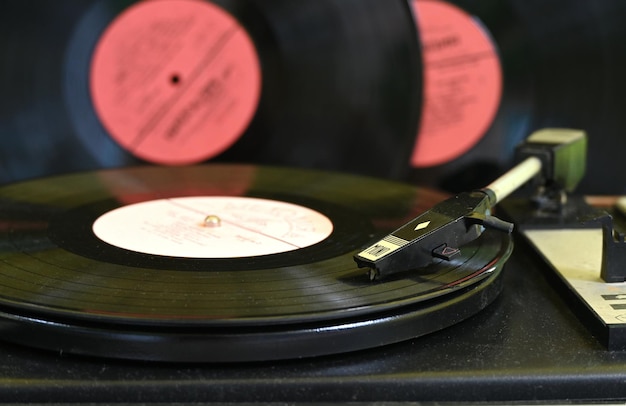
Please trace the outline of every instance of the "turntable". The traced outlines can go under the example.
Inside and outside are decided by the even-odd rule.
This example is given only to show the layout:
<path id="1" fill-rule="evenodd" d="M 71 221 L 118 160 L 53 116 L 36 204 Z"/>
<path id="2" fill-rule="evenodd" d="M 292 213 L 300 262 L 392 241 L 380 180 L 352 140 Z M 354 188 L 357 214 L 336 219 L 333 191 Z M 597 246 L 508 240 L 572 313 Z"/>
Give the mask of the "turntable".
<path id="1" fill-rule="evenodd" d="M 144 26 L 118 18 L 130 6 L 149 22 L 159 1 L 7 2 L 0 17 L 2 62 L 2 84 L 0 226 L 0 401 L 18 403 L 408 403 L 572 403 L 626 400 L 626 355 L 623 348 L 623 219 L 610 202 L 601 208 L 571 191 L 580 180 L 582 165 L 561 167 L 557 163 L 583 163 L 584 136 L 566 131 L 577 148 L 520 148 L 521 172 L 480 190 L 452 196 L 429 189 L 352 173 L 402 179 L 417 130 L 421 69 L 414 21 L 407 1 L 313 1 L 300 8 L 291 1 L 214 1 L 227 15 L 199 0 L 160 1 L 187 5 L 157 19 L 205 14 L 231 25 L 234 40 L 249 47 L 240 71 L 216 62 L 224 81 L 248 75 L 250 93 L 241 101 L 243 125 L 230 127 L 229 136 L 191 158 L 203 160 L 232 143 L 211 165 L 164 167 L 147 166 L 141 159 L 171 159 L 174 149 L 157 158 L 128 138 L 115 115 L 128 113 L 107 94 L 124 75 L 107 77 L 106 59 L 91 59 L 97 47 L 100 57 L 120 44 L 126 57 L 152 55 L 156 58 L 129 58 L 150 74 L 175 40 L 199 32 L 182 25 L 160 25 L 171 36 L 151 36 L 149 30 L 134 33 L 162 50 L 146 47 L 143 55 L 127 51 L 137 44 L 123 29 Z M 489 114 L 470 139 L 479 143 L 447 168 L 426 168 L 426 178 L 442 169 L 448 180 L 470 161 L 490 155 L 505 161 L 501 141 L 513 145 L 539 127 L 573 126 L 604 135 L 590 141 L 591 181 L 599 190 L 611 183 L 597 177 L 619 166 L 621 131 L 623 3 L 455 0 L 449 12 L 465 12 L 460 21 L 488 34 L 486 61 L 503 72 L 492 75 L 495 99 Z M 176 108 L 149 110 L 145 120 L 129 117 L 125 125 L 141 125 L 144 134 L 194 135 L 186 129 L 206 129 L 196 97 L 184 97 Z M 175 89 L 193 90 L 186 95 L 214 96 L 215 88 L 193 60 L 170 71 L 160 86 L 118 87 L 117 92 L 132 91 L 137 108 Z M 221 117 L 235 98 L 225 97 L 212 117 Z M 442 96 L 456 80 L 442 82 Z M 530 176 L 531 184 L 514 190 Z M 466 68 L 478 60 L 465 58 Z"/>
<path id="2" fill-rule="evenodd" d="M 371 247 L 390 242 L 407 224 L 418 233 L 417 244 L 434 237 L 413 224 L 423 224 L 424 216 L 439 217 L 443 208 L 459 199 L 394 182 L 314 171 L 238 165 L 210 165 L 179 168 L 147 167 L 90 172 L 23 182 L 2 187 L 2 343 L 0 351 L 7 374 L 1 390 L 3 399 L 37 402 L 54 398 L 66 401 L 289 401 L 460 400 L 585 399 L 622 396 L 620 365 L 626 361 L 621 351 L 611 351 L 589 331 L 550 283 L 551 268 L 523 242 L 513 250 L 507 223 L 493 218 L 490 204 L 480 203 L 467 214 L 447 220 L 447 227 L 470 223 L 471 238 L 447 245 L 457 251 L 433 250 L 427 264 L 392 272 Z M 585 149 L 584 133 L 566 130 L 551 130 L 531 136 L 519 153 L 525 160 L 514 171 L 480 191 L 490 203 L 513 192 L 511 185 L 538 178 L 543 193 L 570 208 L 563 198 L 581 175 L 580 170 L 563 172 L 561 163 L 579 161 Z M 181 241 L 202 247 L 200 234 L 216 239 L 221 231 L 230 242 L 207 258 L 181 248 Z M 226 251 L 233 238 L 262 249 L 242 257 Z M 151 251 L 154 236 L 172 250 L 165 255 Z M 570 143 L 566 149 L 554 144 L 563 134 Z"/>

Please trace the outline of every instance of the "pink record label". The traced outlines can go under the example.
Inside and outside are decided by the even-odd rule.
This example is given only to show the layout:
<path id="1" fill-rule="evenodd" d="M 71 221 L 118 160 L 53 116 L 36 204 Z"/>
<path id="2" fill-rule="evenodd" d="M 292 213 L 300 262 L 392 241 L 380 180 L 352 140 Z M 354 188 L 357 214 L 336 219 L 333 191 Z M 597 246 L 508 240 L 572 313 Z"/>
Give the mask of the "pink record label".
<path id="1" fill-rule="evenodd" d="M 496 48 L 483 26 L 469 14 L 455 6 L 440 0 L 413 0 L 423 46 L 424 70 L 424 102 L 420 126 L 412 158 L 412 166 L 423 167 L 443 164 L 457 158 L 475 145 L 485 134 L 495 117 L 502 97 L 502 69 Z"/>
<path id="2" fill-rule="evenodd" d="M 139 2 L 122 12 L 107 28 L 97 44 L 91 61 L 90 90 L 96 114 L 108 132 L 118 144 L 137 157 L 158 164 L 180 165 L 195 163 L 214 157 L 230 147 L 245 132 L 257 109 L 261 90 L 261 72 L 259 60 L 252 41 L 240 24 L 222 9 L 208 2 L 196 0 L 153 0 Z"/>

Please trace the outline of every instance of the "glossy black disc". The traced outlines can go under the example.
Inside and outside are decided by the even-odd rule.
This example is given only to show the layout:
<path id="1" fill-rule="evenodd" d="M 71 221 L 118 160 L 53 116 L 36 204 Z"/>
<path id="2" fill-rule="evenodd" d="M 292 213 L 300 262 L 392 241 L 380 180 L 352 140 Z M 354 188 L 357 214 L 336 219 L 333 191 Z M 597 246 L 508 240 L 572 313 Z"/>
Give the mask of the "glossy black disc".
<path id="1" fill-rule="evenodd" d="M 452 261 L 436 263 L 425 269 L 372 283 L 353 260 L 353 254 L 443 198 L 440 194 L 399 183 L 323 172 L 231 165 L 168 168 L 152 167 L 95 172 L 24 182 L 0 189 L 0 204 L 3 228 L 0 238 L 1 253 L 0 308 L 4 314 L 5 338 L 33 345 L 72 352 L 115 357 L 183 361 L 235 361 L 284 358 L 342 352 L 407 339 L 452 324 L 482 309 L 497 295 L 500 270 L 513 248 L 508 236 L 487 230 L 480 239 L 462 248 L 462 255 Z M 225 258 L 176 258 L 131 251 L 108 244 L 95 236 L 91 228 L 96 218 L 112 210 L 141 202 L 185 196 L 245 196 L 292 203 L 315 210 L 331 220 L 334 227 L 330 236 L 313 245 L 283 253 Z M 364 329 L 377 338 L 372 341 L 360 339 Z M 32 332 L 45 331 L 50 339 L 38 340 Z M 397 323 L 412 327 L 404 332 L 390 327 Z M 275 340 L 285 341 L 283 345 L 265 347 Z M 328 345 L 338 339 L 342 345 Z"/>

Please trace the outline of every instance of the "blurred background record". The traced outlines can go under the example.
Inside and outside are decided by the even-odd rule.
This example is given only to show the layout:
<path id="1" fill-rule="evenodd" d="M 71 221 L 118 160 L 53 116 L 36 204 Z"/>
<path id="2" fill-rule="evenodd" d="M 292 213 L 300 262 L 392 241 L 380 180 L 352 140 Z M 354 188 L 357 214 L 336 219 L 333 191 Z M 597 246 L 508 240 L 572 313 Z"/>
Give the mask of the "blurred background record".
<path id="1" fill-rule="evenodd" d="M 588 172 L 578 189 L 585 193 L 625 193 L 626 179 L 620 162 L 626 149 L 626 140 L 623 135 L 626 119 L 621 112 L 625 106 L 626 30 L 622 22 L 626 13 L 626 3 L 618 0 L 595 2 L 585 0 L 549 1 L 505 0 L 456 0 L 452 1 L 416 0 L 414 4 L 423 44 L 424 66 L 424 108 L 411 162 L 413 169 L 411 177 L 414 182 L 433 185 L 452 192 L 483 186 L 510 165 L 514 148 L 520 141 L 534 130 L 545 127 L 564 127 L 584 129 L 589 135 Z"/>
<path id="2" fill-rule="evenodd" d="M 405 177 L 421 108 L 421 62 L 418 39 L 410 3 L 405 1 L 345 0 L 287 1 L 194 0 L 120 1 L 26 1 L 5 1 L 0 19 L 0 183 L 53 174 L 140 164 L 183 165 L 213 160 L 318 168 L 396 178 Z"/>
<path id="3" fill-rule="evenodd" d="M 622 135 L 626 61 L 625 3 L 621 1 L 555 0 L 550 2 L 513 0 L 398 0 L 244 1 L 240 0 L 64 1 L 6 1 L 0 19 L 0 183 L 60 173 L 142 164 L 181 165 L 210 161 L 236 162 L 323 169 L 399 179 L 452 192 L 481 187 L 510 166 L 515 145 L 534 130 L 548 126 L 585 129 L 589 136 L 588 168 L 579 190 L 591 194 L 626 194 L 626 178 L 620 165 L 626 141 Z"/>

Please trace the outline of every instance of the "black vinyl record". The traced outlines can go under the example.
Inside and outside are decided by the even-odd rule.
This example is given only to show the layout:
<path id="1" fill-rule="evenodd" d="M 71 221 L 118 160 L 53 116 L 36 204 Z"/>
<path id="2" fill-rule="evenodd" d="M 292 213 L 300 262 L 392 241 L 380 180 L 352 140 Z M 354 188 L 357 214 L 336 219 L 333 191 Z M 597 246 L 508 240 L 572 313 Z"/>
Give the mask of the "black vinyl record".
<path id="1" fill-rule="evenodd" d="M 234 362 L 309 357 L 364 349 L 418 337 L 466 319 L 492 302 L 499 295 L 501 270 L 513 247 L 509 235 L 488 230 L 477 240 L 461 248 L 461 255 L 448 261 L 440 260 L 429 267 L 373 282 L 353 260 L 354 254 L 444 198 L 441 194 L 399 183 L 333 173 L 263 167 L 214 164 L 188 167 L 147 167 L 91 172 L 28 181 L 0 188 L 0 220 L 3 225 L 0 235 L 0 327 L 2 339 L 59 352 L 144 360 L 196 362 Z M 205 223 L 206 218 L 222 221 Z"/>
<path id="2" fill-rule="evenodd" d="M 491 0 L 483 1 L 461 0 L 447 0 L 439 2 L 459 9 L 475 22 L 476 30 L 481 30 L 495 48 L 502 72 L 502 93 L 497 112 L 481 134 L 457 132 L 457 141 L 469 136 L 475 137 L 476 142 L 462 154 L 435 165 L 415 167 L 411 177 L 415 182 L 457 192 L 482 186 L 509 167 L 512 161 L 515 146 L 535 130 L 547 127 L 561 127 L 585 130 L 589 137 L 587 174 L 580 184 L 579 192 L 593 194 L 623 194 L 626 183 L 621 162 L 626 143 L 622 133 L 626 123 L 623 113 L 626 81 L 623 73 L 626 69 L 626 30 L 623 21 L 626 16 L 626 2 L 615 0 L 596 2 L 584 0 L 530 1 L 524 0 Z M 446 79 L 451 86 L 467 77 L 473 65 L 470 62 Z M 483 95 L 484 89 L 472 92 L 465 89 L 460 93 L 470 106 Z M 461 34 L 447 45 L 460 45 L 466 38 Z M 455 108 L 449 100 L 442 104 L 445 112 Z M 417 0 L 417 3 L 432 3 L 432 0 Z M 467 122 L 472 117 L 461 117 Z"/>
<path id="3" fill-rule="evenodd" d="M 4 2 L 0 20 L 0 89 L 0 179 L 2 183 L 46 175 L 148 163 L 179 165 L 215 160 L 319 168 L 397 178 L 405 175 L 420 110 L 421 78 L 418 37 L 410 5 L 404 0 L 324 0 L 320 1 L 162 0 L 147 2 L 105 0 L 21 1 Z"/>

